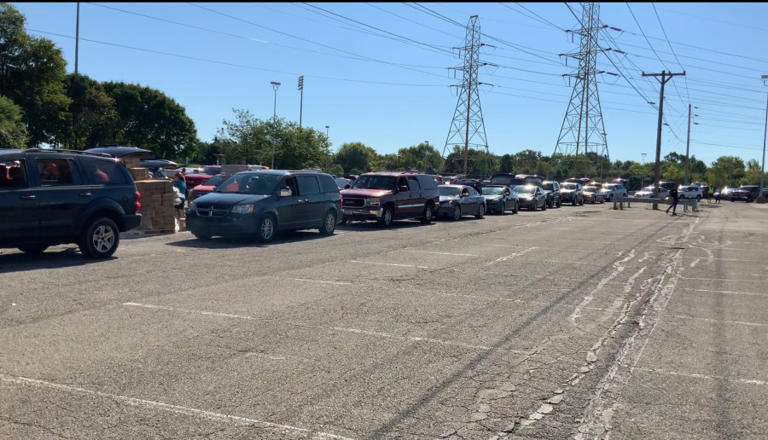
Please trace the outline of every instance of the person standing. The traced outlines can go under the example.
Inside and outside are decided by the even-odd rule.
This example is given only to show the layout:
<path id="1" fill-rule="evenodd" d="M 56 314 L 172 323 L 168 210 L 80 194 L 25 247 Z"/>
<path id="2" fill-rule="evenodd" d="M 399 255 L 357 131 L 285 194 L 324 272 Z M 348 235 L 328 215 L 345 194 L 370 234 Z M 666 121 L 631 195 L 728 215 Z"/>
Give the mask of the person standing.
<path id="1" fill-rule="evenodd" d="M 676 209 L 679 199 L 679 193 L 677 188 L 676 186 L 670 189 L 669 197 L 672 199 L 672 204 L 667 208 L 666 213 L 669 213 L 670 209 L 672 209 L 672 216 L 676 216 Z"/>
<path id="2" fill-rule="evenodd" d="M 187 187 L 183 173 L 178 173 L 175 178 L 173 184 L 173 188 L 177 191 L 177 197 L 175 197 L 174 202 L 175 214 L 177 221 L 181 221 L 182 213 L 186 199 L 186 193 Z"/>

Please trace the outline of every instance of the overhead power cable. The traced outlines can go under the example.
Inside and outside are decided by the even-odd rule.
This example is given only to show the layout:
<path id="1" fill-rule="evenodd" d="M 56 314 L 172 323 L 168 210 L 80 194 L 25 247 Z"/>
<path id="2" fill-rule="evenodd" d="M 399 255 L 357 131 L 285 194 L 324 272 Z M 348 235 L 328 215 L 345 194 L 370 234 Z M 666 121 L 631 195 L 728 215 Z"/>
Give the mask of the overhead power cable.
<path id="1" fill-rule="evenodd" d="M 685 71 L 684 67 L 680 61 L 669 39 L 655 5 L 655 3 L 651 3 L 658 22 L 669 47 L 676 60 L 683 71 Z M 690 96 L 688 92 L 688 86 L 686 76 L 683 77 L 687 95 L 688 99 L 688 102 L 690 102 Z"/>

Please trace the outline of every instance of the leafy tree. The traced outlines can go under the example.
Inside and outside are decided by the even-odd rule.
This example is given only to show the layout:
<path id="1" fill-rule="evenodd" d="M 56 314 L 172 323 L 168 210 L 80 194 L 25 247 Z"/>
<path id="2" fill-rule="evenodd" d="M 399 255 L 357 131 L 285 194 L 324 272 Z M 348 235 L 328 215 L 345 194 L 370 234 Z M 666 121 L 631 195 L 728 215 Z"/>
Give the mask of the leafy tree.
<path id="1" fill-rule="evenodd" d="M 334 163 L 329 165 L 323 169 L 325 172 L 334 176 L 343 176 L 344 174 L 344 170 L 342 166 Z"/>
<path id="2" fill-rule="evenodd" d="M 344 143 L 335 155 L 334 162 L 342 166 L 347 174 L 357 174 L 370 170 L 374 160 L 377 155 L 376 151 L 372 148 L 360 142 Z M 352 171 L 357 171 L 356 173 Z"/>
<path id="3" fill-rule="evenodd" d="M 747 168 L 746 172 L 744 176 L 741 180 L 741 184 L 750 185 L 757 185 L 760 183 L 761 171 L 761 167 L 759 161 L 752 159 L 747 162 Z"/>
<path id="4" fill-rule="evenodd" d="M 502 173 L 510 173 L 514 172 L 514 159 L 512 155 L 508 154 L 504 154 L 500 159 L 500 163 L 499 172 Z"/>
<path id="5" fill-rule="evenodd" d="M 398 153 L 389 153 L 391 154 L 378 155 L 373 160 L 371 164 L 371 170 L 384 170 L 389 171 L 404 170 L 405 168 L 401 166 L 401 159 Z"/>
<path id="6" fill-rule="evenodd" d="M 476 178 L 486 178 L 493 174 L 494 171 L 499 169 L 500 158 L 490 153 L 474 148 L 469 148 L 467 156 L 467 175 Z M 454 174 L 464 174 L 464 156 L 463 148 L 459 146 L 455 146 L 453 151 L 445 158 L 445 173 Z"/>
<path id="7" fill-rule="evenodd" d="M 86 76 L 77 74 L 69 74 L 65 80 L 65 88 L 70 101 L 68 110 L 71 115 L 73 122 L 62 137 L 70 147 L 77 149 L 91 148 L 100 145 L 113 142 L 112 136 L 117 120 L 117 114 L 114 100 L 107 94 L 99 83 Z"/>
<path id="8" fill-rule="evenodd" d="M 198 143 L 194 123 L 186 114 L 185 109 L 175 101 L 158 90 L 138 85 L 119 82 L 108 82 L 103 84 L 106 94 L 114 101 L 117 119 L 111 130 L 110 136 L 115 142 L 134 145 L 152 150 L 160 157 L 171 159 L 179 159 L 193 156 Z"/>
<path id="9" fill-rule="evenodd" d="M 21 148 L 26 144 L 27 134 L 26 128 L 22 121 L 21 113 L 21 109 L 9 99 L 0 95 L 0 149 L 8 149 Z"/>
<path id="10" fill-rule="evenodd" d="M 64 90 L 65 62 L 60 50 L 49 40 L 27 35 L 24 29 L 25 19 L 14 7 L 6 3 L 0 3 L 0 93 L 13 101 L 22 111 L 22 119 L 28 130 L 27 146 L 35 147 L 43 143 L 56 143 L 57 139 L 67 128 L 70 122 L 67 110 L 69 102 Z"/>
<path id="11" fill-rule="evenodd" d="M 715 161 L 707 172 L 707 182 L 715 187 L 719 187 L 736 184 L 741 181 L 745 174 L 745 167 L 742 159 L 734 156 L 722 156 Z"/>
<path id="12" fill-rule="evenodd" d="M 444 161 L 439 151 L 435 148 L 427 143 L 421 143 L 414 146 L 399 149 L 398 153 L 399 159 L 398 167 L 405 170 L 420 170 L 429 173 L 437 173 L 441 171 L 444 165 Z"/>

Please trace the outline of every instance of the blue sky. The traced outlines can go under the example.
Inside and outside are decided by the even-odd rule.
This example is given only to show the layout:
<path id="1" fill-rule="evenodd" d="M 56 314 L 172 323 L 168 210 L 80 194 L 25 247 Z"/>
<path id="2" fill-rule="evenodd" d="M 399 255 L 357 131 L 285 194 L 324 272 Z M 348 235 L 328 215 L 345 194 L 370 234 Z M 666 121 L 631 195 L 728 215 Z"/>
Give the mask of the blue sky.
<path id="1" fill-rule="evenodd" d="M 480 81 L 495 85 L 481 87 L 481 100 L 490 151 L 500 155 L 531 148 L 552 154 L 572 87 L 560 75 L 574 70 L 558 54 L 574 51 L 578 46 L 563 30 L 577 27 L 577 22 L 564 3 L 423 3 L 426 10 L 413 3 L 97 3 L 81 5 L 79 71 L 100 81 L 115 80 L 137 83 L 162 90 L 186 108 L 202 140 L 210 140 L 235 108 L 247 109 L 260 118 L 273 117 L 273 91 L 269 81 L 282 82 L 277 94 L 277 116 L 299 121 L 298 74 L 305 75 L 303 124 L 324 131 L 327 124 L 334 150 L 345 142 L 362 141 L 384 154 L 427 140 L 442 151 L 457 99 L 451 84 L 458 83 L 448 68 L 462 63 L 449 49 L 463 43 L 465 30 L 434 15 L 430 11 L 466 25 L 470 15 L 478 14 L 483 33 L 499 40 L 486 39 L 481 59 L 501 66 L 481 68 Z M 658 103 L 658 85 L 653 79 L 641 77 L 641 72 L 686 71 L 688 76 L 675 78 L 666 86 L 665 115 L 669 126 L 663 130 L 662 155 L 675 151 L 684 155 L 688 101 L 698 107 L 691 135 L 691 152 L 709 164 L 722 154 L 760 160 L 767 90 L 759 76 L 768 73 L 768 57 L 761 48 L 767 31 L 768 5 L 761 3 L 656 3 L 657 16 L 651 3 L 602 3 L 600 20 L 622 31 L 601 31 L 601 45 L 626 52 L 609 54 L 626 78 L 601 75 L 599 86 L 611 160 L 651 160 L 655 153 L 657 112 L 645 99 Z M 53 40 L 62 50 L 71 72 L 74 68 L 75 3 L 12 3 L 26 16 L 28 32 Z M 598 69 L 616 72 L 615 66 L 602 54 L 598 59 Z M 569 3 L 578 16 L 582 13 L 578 3 Z"/>

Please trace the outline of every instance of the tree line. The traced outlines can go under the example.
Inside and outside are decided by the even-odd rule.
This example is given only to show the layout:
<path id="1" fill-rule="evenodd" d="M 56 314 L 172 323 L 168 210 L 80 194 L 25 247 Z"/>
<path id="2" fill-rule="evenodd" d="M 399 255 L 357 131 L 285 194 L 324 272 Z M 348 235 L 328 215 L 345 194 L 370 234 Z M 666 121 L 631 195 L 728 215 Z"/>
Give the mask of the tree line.
<path id="1" fill-rule="evenodd" d="M 100 82 L 80 74 L 66 73 L 66 63 L 60 50 L 49 40 L 27 34 L 24 28 L 25 17 L 8 3 L 0 3 L 0 148 L 32 148 L 46 146 L 57 148 L 82 149 L 111 144 L 134 145 L 151 150 L 161 157 L 184 163 L 213 164 L 222 159 L 227 163 L 271 164 L 273 147 L 276 169 L 318 168 L 338 176 L 377 170 L 418 170 L 432 173 L 463 174 L 465 157 L 458 146 L 444 157 L 438 149 L 426 142 L 402 147 L 395 153 L 380 154 L 372 147 L 360 142 L 345 143 L 334 153 L 325 133 L 285 119 L 261 120 L 245 110 L 233 109 L 233 118 L 225 120 L 212 141 L 203 143 L 198 139 L 195 125 L 182 106 L 159 90 L 140 85 L 114 81 Z M 582 155 L 544 155 L 532 147 L 513 154 L 498 155 L 475 149 L 468 151 L 467 176 L 486 178 L 497 172 L 540 175 L 550 179 L 562 180 L 568 177 L 625 178 L 633 189 L 649 183 L 653 177 L 653 163 L 642 164 L 634 161 L 612 161 L 593 152 Z M 746 162 L 735 156 L 722 156 L 709 166 L 692 156 L 687 166 L 684 156 L 670 152 L 661 163 L 661 178 L 684 182 L 688 166 L 692 181 L 703 181 L 716 186 L 759 183 L 760 167 L 756 160 Z"/>

